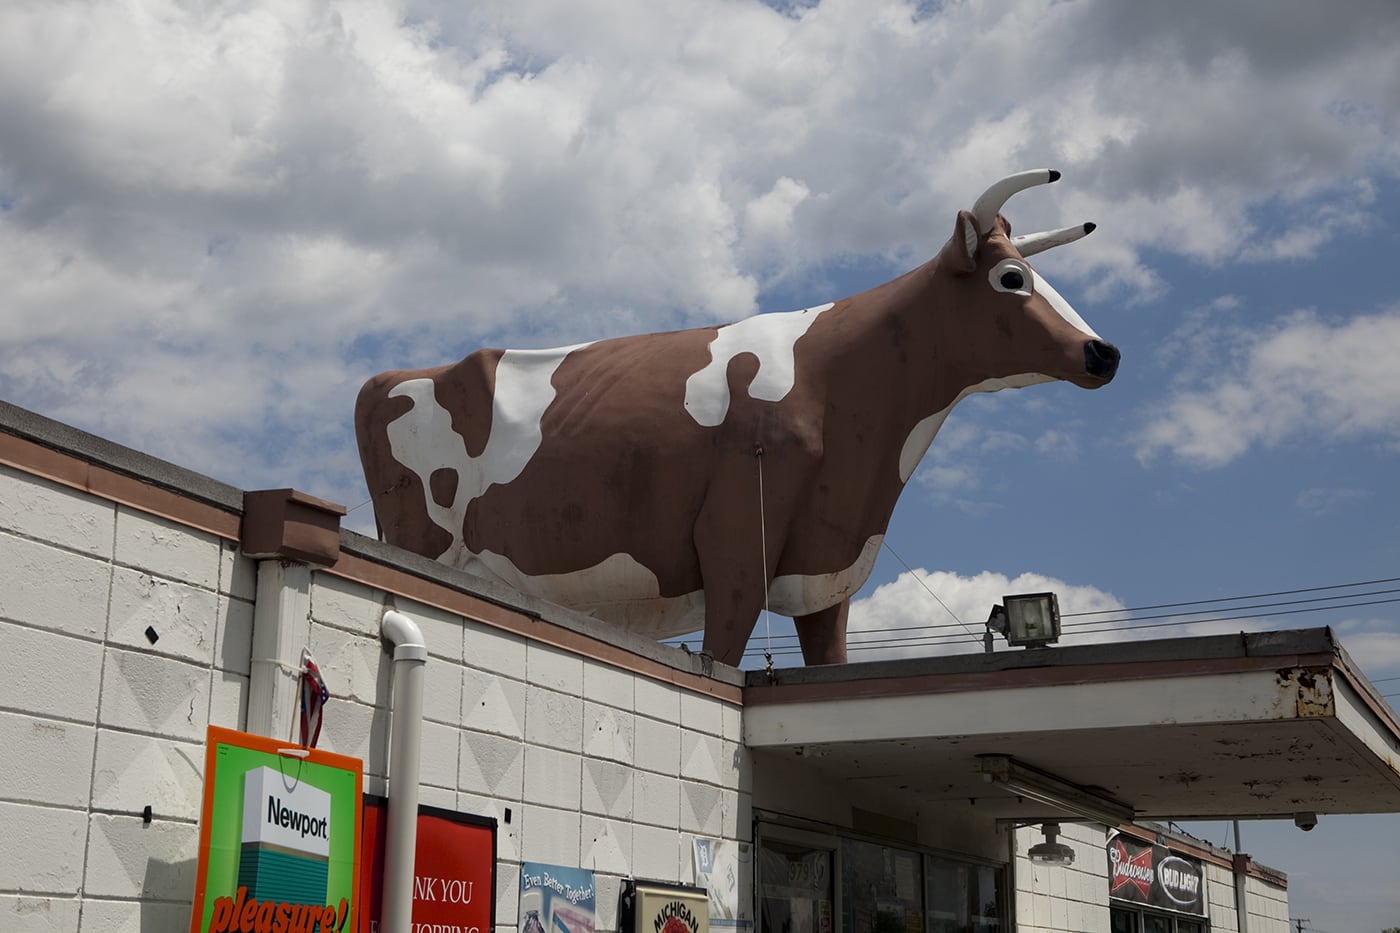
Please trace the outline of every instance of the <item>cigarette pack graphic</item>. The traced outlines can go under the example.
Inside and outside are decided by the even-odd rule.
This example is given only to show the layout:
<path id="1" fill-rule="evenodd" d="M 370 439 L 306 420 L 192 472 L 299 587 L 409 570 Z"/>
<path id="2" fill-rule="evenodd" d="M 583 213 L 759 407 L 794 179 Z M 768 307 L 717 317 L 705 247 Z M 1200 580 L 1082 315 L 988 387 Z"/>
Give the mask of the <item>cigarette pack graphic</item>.
<path id="1" fill-rule="evenodd" d="M 330 845 L 329 834 L 331 795 L 302 781 L 296 781 L 269 766 L 247 771 L 244 783 L 242 842 L 239 862 L 238 885 L 247 887 L 247 898 L 269 902 L 282 902 L 317 906 L 326 904 Z"/>

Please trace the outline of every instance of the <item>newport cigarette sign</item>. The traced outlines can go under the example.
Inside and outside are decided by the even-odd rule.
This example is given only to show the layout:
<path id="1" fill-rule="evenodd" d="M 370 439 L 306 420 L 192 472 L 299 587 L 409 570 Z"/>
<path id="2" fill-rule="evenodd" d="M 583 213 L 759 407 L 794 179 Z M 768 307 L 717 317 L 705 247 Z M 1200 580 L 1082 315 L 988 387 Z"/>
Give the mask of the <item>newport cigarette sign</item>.
<path id="1" fill-rule="evenodd" d="M 211 726 L 208 735 L 199 857 L 191 927 L 193 933 L 338 933 L 357 930 L 362 763 L 356 759 Z"/>

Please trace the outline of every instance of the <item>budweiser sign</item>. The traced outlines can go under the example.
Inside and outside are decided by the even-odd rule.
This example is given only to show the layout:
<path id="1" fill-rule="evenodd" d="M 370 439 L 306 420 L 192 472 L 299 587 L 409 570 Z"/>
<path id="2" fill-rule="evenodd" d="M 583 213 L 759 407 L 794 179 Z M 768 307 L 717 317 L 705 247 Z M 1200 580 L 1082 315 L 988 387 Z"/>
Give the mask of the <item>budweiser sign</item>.
<path id="1" fill-rule="evenodd" d="M 1110 839 L 1107 848 L 1109 867 L 1110 898 L 1164 909 L 1201 915 L 1205 914 L 1202 867 L 1198 861 L 1177 855 L 1166 847 L 1142 842 L 1118 833 Z"/>

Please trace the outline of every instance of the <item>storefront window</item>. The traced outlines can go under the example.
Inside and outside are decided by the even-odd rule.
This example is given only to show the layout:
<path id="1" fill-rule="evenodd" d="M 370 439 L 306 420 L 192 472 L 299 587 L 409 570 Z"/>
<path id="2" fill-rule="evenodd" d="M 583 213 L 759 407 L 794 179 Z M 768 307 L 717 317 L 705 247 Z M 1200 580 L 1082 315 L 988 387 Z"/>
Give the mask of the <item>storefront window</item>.
<path id="1" fill-rule="evenodd" d="M 1139 916 L 1138 912 L 1114 908 L 1111 912 L 1111 933 L 1140 933 Z"/>
<path id="2" fill-rule="evenodd" d="M 775 827 L 770 830 L 761 829 L 758 850 L 759 919 L 757 933 L 1008 933 L 1004 869 L 884 844 L 786 827 Z M 833 875 L 840 872 L 839 899 Z M 1124 933 L 1143 933 L 1138 928 Z"/>
<path id="3" fill-rule="evenodd" d="M 833 933 L 833 899 L 832 870 L 833 852 L 829 849 L 765 838 L 760 847 L 759 879 L 760 889 L 760 933 Z"/>
<path id="4" fill-rule="evenodd" d="M 1142 918 L 1143 922 L 1143 933 L 1173 933 L 1172 922 L 1172 917 L 1153 914 L 1144 914 Z"/>
<path id="5" fill-rule="evenodd" d="M 925 858 L 926 876 L 927 933 L 999 933 L 1003 930 L 1001 918 L 1003 914 L 999 869 L 932 856 Z"/>
<path id="6" fill-rule="evenodd" d="M 1207 927 L 1205 921 L 1146 910 L 1137 910 L 1118 907 L 1113 907 L 1111 911 L 1111 933 L 1206 933 Z"/>
<path id="7" fill-rule="evenodd" d="M 924 933 L 921 855 L 916 852 L 854 840 L 844 840 L 842 849 L 843 861 L 843 897 L 847 931 L 851 933 Z"/>

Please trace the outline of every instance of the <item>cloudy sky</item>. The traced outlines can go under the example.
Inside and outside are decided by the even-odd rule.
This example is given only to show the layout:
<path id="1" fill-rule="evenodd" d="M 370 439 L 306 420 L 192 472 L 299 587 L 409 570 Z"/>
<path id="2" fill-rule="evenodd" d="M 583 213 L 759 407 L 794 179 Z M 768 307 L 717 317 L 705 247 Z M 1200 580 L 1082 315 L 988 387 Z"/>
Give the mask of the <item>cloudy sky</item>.
<path id="1" fill-rule="evenodd" d="M 1230 3 L 986 2 L 672 0 L 413 2 L 8 0 L 0 9 L 0 398 L 246 488 L 291 485 L 355 508 L 367 499 L 354 449 L 350 410 L 359 384 L 378 371 L 453 361 L 480 346 L 534 347 L 722 321 L 820 303 L 874 285 L 930 257 L 951 234 L 954 214 L 1001 174 L 1047 165 L 1065 173 L 1058 185 L 1021 194 L 1004 210 L 1020 232 L 1095 220 L 1095 235 L 1034 262 L 1125 359 L 1116 382 L 1094 393 L 1059 384 L 976 398 L 960 405 L 907 489 L 874 576 L 851 614 L 858 639 L 883 639 L 884 653 L 976 650 L 976 627 L 1003 593 L 1054 588 L 1082 640 L 1332 624 L 1383 692 L 1400 693 L 1400 495 L 1400 309 L 1394 253 L 1400 241 L 1400 8 L 1391 0 L 1239 0 Z M 1308 838 L 1284 834 L 1257 858 L 1294 873 L 1293 912 L 1334 933 L 1400 924 L 1395 886 L 1344 883 L 1317 856 L 1327 823 Z M 1207 600 L 1132 634 L 1123 609 Z M 786 628 L 774 623 L 772 648 L 788 664 Z M 358 507 L 352 526 L 373 529 L 368 507 Z"/>

